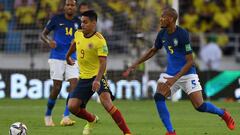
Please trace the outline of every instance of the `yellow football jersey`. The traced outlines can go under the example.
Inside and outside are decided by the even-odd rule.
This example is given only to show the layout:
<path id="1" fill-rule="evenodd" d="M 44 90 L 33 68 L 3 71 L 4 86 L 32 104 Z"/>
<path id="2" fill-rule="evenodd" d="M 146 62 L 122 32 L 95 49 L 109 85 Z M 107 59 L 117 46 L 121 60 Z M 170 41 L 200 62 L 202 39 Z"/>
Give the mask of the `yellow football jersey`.
<path id="1" fill-rule="evenodd" d="M 106 41 L 103 36 L 99 33 L 97 32 L 92 36 L 88 38 L 85 38 L 82 32 L 82 31 L 79 30 L 75 32 L 74 36 L 74 40 L 76 44 L 76 47 L 77 59 L 80 70 L 80 78 L 83 79 L 89 79 L 97 75 L 99 70 L 100 65 L 99 60 L 99 56 L 107 56 L 108 54 L 108 48 L 106 42 Z"/>

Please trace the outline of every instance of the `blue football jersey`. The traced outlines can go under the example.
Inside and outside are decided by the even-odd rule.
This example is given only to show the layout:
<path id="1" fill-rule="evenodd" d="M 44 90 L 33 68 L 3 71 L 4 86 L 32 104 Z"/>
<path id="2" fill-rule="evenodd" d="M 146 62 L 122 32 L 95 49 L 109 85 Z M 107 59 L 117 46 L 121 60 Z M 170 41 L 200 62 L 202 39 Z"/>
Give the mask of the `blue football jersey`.
<path id="1" fill-rule="evenodd" d="M 57 48 L 51 49 L 50 55 L 49 59 L 54 59 L 65 60 L 65 56 L 67 52 L 74 37 L 74 34 L 77 29 L 80 28 L 81 22 L 80 24 L 80 20 L 76 17 L 75 17 L 71 20 L 66 19 L 64 14 L 59 14 L 50 19 L 46 26 L 46 30 L 47 29 L 50 31 L 54 31 L 53 39 L 56 41 Z M 76 60 L 76 53 L 72 53 L 71 57 Z"/>
<path id="2" fill-rule="evenodd" d="M 167 52 L 167 60 L 168 62 L 167 69 L 166 73 L 173 76 L 177 74 L 183 67 L 186 63 L 185 55 L 192 53 L 192 49 L 190 44 L 189 35 L 187 31 L 182 28 L 178 26 L 176 27 L 176 31 L 170 34 L 168 34 L 167 29 L 163 29 L 159 32 L 155 41 L 154 47 L 158 49 L 162 49 L 163 45 Z M 185 75 L 190 74 L 196 74 L 196 70 L 194 66 L 193 65 Z"/>

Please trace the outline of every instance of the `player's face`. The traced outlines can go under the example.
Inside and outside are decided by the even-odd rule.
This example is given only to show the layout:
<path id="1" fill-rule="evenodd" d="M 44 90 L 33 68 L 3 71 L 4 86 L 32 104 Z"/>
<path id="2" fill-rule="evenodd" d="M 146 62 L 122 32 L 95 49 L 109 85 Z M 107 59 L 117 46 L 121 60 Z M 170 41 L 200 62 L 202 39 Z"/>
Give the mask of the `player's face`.
<path id="1" fill-rule="evenodd" d="M 74 0 L 66 0 L 65 6 L 64 7 L 65 13 L 71 16 L 72 14 L 73 16 L 76 11 L 76 1 Z"/>
<path id="2" fill-rule="evenodd" d="M 95 31 L 96 23 L 96 21 L 92 21 L 88 18 L 90 17 L 82 16 L 81 19 L 81 24 L 82 30 L 84 34 L 88 34 Z"/>
<path id="3" fill-rule="evenodd" d="M 164 11 L 163 12 L 160 18 L 160 24 L 161 28 L 167 28 L 170 24 L 170 18 L 168 14 Z"/>

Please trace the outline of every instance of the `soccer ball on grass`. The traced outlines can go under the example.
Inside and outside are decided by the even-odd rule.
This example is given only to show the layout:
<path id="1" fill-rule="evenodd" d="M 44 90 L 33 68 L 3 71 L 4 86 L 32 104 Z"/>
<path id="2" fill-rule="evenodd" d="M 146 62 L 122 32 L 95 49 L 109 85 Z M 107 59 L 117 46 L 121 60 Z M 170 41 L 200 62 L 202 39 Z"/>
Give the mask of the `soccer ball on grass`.
<path id="1" fill-rule="evenodd" d="M 26 125 L 21 122 L 16 122 L 14 123 L 10 126 L 9 135 L 27 135 L 27 129 Z"/>

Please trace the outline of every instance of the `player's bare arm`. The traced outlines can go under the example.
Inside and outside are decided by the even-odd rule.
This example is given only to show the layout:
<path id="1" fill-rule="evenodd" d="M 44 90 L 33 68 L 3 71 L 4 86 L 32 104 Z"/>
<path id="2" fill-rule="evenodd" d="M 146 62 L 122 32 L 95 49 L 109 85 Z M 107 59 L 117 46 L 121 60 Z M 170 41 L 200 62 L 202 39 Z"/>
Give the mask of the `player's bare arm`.
<path id="1" fill-rule="evenodd" d="M 92 90 L 95 91 L 99 90 L 100 86 L 100 80 L 101 80 L 104 73 L 106 69 L 107 61 L 107 57 L 103 56 L 99 56 L 99 61 L 100 65 L 98 73 L 94 81 L 93 80 Z"/>
<path id="2" fill-rule="evenodd" d="M 186 63 L 180 71 L 181 72 L 177 72 L 179 73 L 174 76 L 175 77 L 170 78 L 166 78 L 167 80 L 167 85 L 171 87 L 176 81 L 186 73 L 188 72 L 186 71 L 190 71 L 189 70 L 193 65 L 194 63 L 192 54 L 187 54 L 185 57 L 187 62 Z"/>
<path id="3" fill-rule="evenodd" d="M 159 93 L 161 93 L 163 96 L 168 97 L 170 95 L 171 91 L 171 89 L 170 89 L 173 84 L 182 76 L 189 71 L 189 70 L 192 66 L 194 62 L 193 63 L 193 58 L 192 54 L 188 54 L 184 57 L 186 58 L 186 63 L 182 68 L 179 73 L 174 76 L 175 77 L 168 78 L 164 78 L 168 80 L 167 81 L 166 83 L 158 83 L 157 89 Z"/>
<path id="4" fill-rule="evenodd" d="M 123 76 L 127 77 L 130 73 L 131 71 L 135 70 L 136 67 L 140 64 L 151 58 L 151 57 L 155 55 L 158 49 L 154 47 L 151 48 L 144 53 L 142 57 L 141 57 L 133 64 L 123 73 Z"/>
<path id="5" fill-rule="evenodd" d="M 47 29 L 45 27 L 42 33 L 41 32 L 41 37 L 42 41 L 43 41 L 47 44 L 48 44 L 50 48 L 56 48 L 56 42 L 53 40 L 49 39 L 48 34 L 51 32 Z"/>
<path id="6" fill-rule="evenodd" d="M 71 56 L 76 50 L 76 43 L 73 41 L 71 44 L 71 45 L 66 55 L 66 58 L 67 64 L 72 65 L 76 64 L 75 63 L 72 59 Z"/>

